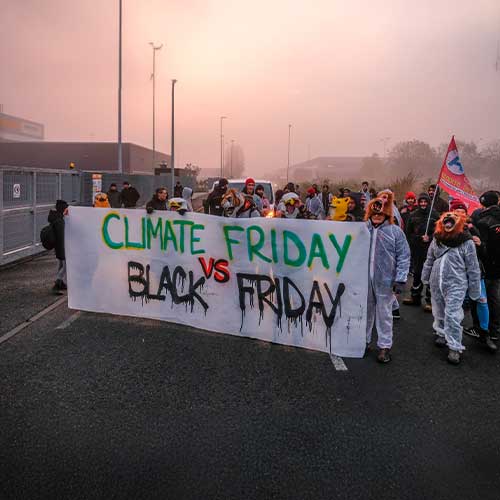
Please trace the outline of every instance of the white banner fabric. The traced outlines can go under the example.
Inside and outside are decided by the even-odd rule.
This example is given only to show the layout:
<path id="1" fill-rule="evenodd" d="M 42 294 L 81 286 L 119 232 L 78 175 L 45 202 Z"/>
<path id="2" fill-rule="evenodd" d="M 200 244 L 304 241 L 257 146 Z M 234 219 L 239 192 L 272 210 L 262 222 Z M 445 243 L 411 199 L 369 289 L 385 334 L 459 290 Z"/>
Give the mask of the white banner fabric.
<path id="1" fill-rule="evenodd" d="M 143 210 L 70 207 L 65 226 L 65 246 L 67 263 L 69 308 L 74 309 L 157 319 L 188 325 L 206 330 L 321 351 L 348 357 L 362 357 L 365 349 L 369 235 L 365 223 L 256 218 L 252 219 L 224 218 L 195 213 L 154 212 L 150 216 Z"/>

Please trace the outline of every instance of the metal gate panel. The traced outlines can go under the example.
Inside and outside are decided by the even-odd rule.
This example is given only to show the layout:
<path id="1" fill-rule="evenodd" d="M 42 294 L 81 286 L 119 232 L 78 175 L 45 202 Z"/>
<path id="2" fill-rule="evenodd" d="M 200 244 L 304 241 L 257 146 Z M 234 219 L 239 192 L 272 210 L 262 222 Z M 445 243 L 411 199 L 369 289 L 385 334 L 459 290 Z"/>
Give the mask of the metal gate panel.
<path id="1" fill-rule="evenodd" d="M 3 173 L 3 207 L 8 208 L 26 206 L 31 206 L 33 201 L 33 174 L 30 172 L 18 172 L 5 170 Z"/>
<path id="2" fill-rule="evenodd" d="M 8 210 L 3 212 L 3 230 L 4 234 L 3 251 L 5 253 L 33 245 L 33 215 L 30 209 L 19 209 L 14 210 Z"/>
<path id="3" fill-rule="evenodd" d="M 55 203 L 58 197 L 58 193 L 59 177 L 57 174 L 49 173 L 43 173 L 37 172 L 36 179 L 36 200 L 37 204 Z"/>

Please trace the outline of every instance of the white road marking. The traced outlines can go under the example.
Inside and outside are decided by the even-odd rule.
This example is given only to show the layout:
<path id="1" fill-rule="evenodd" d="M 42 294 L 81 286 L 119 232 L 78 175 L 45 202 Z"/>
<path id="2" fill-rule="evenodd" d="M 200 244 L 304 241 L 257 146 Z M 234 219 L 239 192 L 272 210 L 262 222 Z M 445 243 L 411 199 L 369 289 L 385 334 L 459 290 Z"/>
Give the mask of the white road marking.
<path id="1" fill-rule="evenodd" d="M 82 312 L 83 311 L 77 311 L 67 319 L 58 326 L 57 325 L 56 329 L 65 329 L 81 316 Z"/>
<path id="2" fill-rule="evenodd" d="M 348 371 L 348 369 L 344 362 L 342 358 L 336 355 L 332 354 L 330 354 L 330 358 L 334 366 L 337 371 Z"/>
<path id="3" fill-rule="evenodd" d="M 0 344 L 8 340 L 21 331 L 46 315 L 67 301 L 67 297 L 65 296 L 60 298 L 56 301 L 24 322 L 20 324 L 5 334 L 0 337 Z"/>

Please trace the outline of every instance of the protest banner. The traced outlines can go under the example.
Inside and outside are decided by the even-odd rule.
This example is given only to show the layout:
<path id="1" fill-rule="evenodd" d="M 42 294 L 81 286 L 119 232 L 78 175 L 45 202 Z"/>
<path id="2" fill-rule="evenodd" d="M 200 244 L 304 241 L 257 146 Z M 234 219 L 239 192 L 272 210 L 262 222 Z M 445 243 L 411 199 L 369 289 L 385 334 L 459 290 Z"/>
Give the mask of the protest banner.
<path id="1" fill-rule="evenodd" d="M 119 210 L 70 207 L 65 230 L 69 307 L 74 309 L 164 320 L 212 331 L 322 351 L 349 357 L 362 357 L 365 349 L 369 234 L 364 223 L 257 218 L 251 219 L 224 218 L 195 213 L 155 212 L 149 216 L 144 210 Z"/>
<path id="2" fill-rule="evenodd" d="M 466 205 L 470 214 L 476 209 L 481 207 L 479 200 L 474 191 L 468 179 L 465 174 L 464 169 L 460 160 L 455 140 L 453 135 L 443 162 L 438 181 L 438 186 L 448 193 L 454 199 L 458 199 Z"/>

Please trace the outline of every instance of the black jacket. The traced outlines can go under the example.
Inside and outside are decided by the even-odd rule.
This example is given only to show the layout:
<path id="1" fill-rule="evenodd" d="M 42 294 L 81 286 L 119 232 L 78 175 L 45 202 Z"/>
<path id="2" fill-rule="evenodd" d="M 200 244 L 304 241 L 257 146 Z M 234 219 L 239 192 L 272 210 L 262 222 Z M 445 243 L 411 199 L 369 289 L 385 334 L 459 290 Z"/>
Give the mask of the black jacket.
<path id="1" fill-rule="evenodd" d="M 410 246 L 421 246 L 425 247 L 430 244 L 425 242 L 422 239 L 426 232 L 427 220 L 428 222 L 430 208 L 423 210 L 419 207 L 412 212 L 408 218 L 408 222 L 405 228 L 405 232 Z M 439 218 L 439 214 L 433 210 L 430 217 L 429 227 L 428 228 L 427 233 L 431 238 L 434 232 L 435 224 Z"/>
<path id="2" fill-rule="evenodd" d="M 485 254 L 483 261 L 485 268 L 485 275 L 486 279 L 500 279 L 500 206 L 495 205 L 483 210 L 478 216 L 478 220 L 477 227 L 480 233 L 482 243 L 485 248 Z"/>
<path id="3" fill-rule="evenodd" d="M 174 197 L 182 197 L 183 187 L 182 185 L 178 185 L 174 186 Z"/>
<path id="4" fill-rule="evenodd" d="M 110 204 L 111 208 L 120 208 L 121 206 L 121 193 L 117 190 L 111 191 L 113 190 L 108 190 L 107 194 L 108 196 L 108 200 Z"/>
<path id="5" fill-rule="evenodd" d="M 123 189 L 120 194 L 121 196 L 121 202 L 125 208 L 132 208 L 136 207 L 137 201 L 139 200 L 140 196 L 139 192 L 132 186 L 131 187 Z"/>
<path id="6" fill-rule="evenodd" d="M 434 201 L 433 210 L 437 212 L 439 214 L 449 211 L 449 204 L 438 195 L 437 195 Z"/>
<path id="7" fill-rule="evenodd" d="M 361 201 L 362 193 L 358 192 L 353 192 L 348 196 L 354 201 L 355 205 L 353 211 L 348 211 L 347 216 L 347 220 L 352 221 L 364 221 L 365 212 L 361 206 Z"/>
<path id="8" fill-rule="evenodd" d="M 152 198 L 146 205 L 146 210 L 150 213 L 155 210 L 161 210 L 165 211 L 168 210 L 168 200 L 163 201 L 158 199 L 157 195 L 155 193 Z"/>
<path id="9" fill-rule="evenodd" d="M 64 219 L 64 215 L 60 212 L 56 210 L 50 210 L 48 217 L 48 221 L 52 226 L 54 230 L 56 241 L 55 252 L 57 259 L 61 260 L 65 260 L 64 232 L 65 223 Z"/>
<path id="10" fill-rule="evenodd" d="M 206 201 L 206 205 L 208 209 L 208 213 L 212 215 L 223 216 L 223 209 L 221 205 L 222 198 L 226 192 L 226 188 L 222 189 L 217 186 L 208 196 Z"/>

